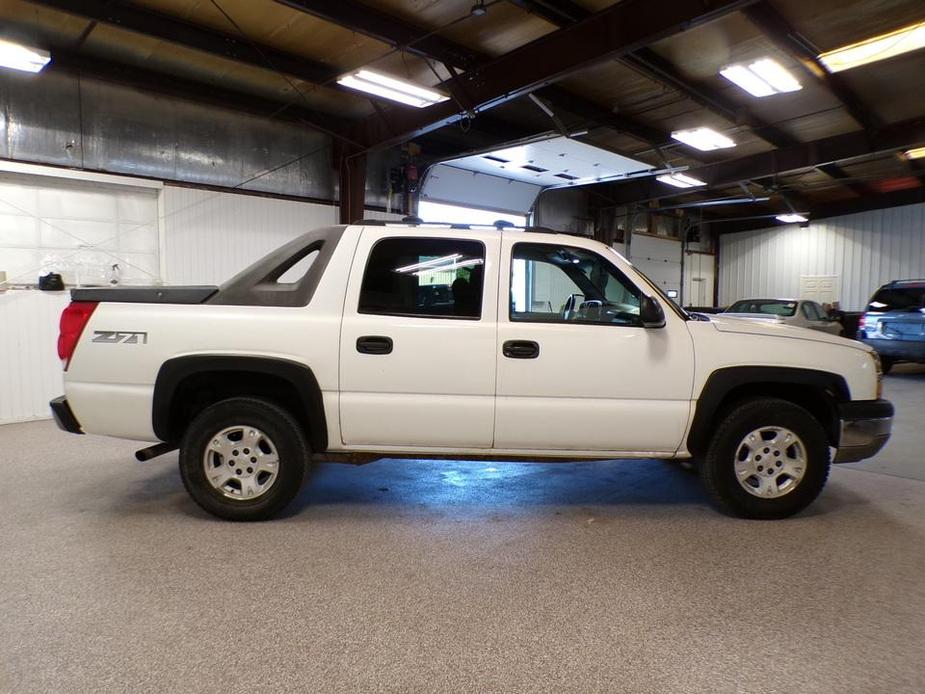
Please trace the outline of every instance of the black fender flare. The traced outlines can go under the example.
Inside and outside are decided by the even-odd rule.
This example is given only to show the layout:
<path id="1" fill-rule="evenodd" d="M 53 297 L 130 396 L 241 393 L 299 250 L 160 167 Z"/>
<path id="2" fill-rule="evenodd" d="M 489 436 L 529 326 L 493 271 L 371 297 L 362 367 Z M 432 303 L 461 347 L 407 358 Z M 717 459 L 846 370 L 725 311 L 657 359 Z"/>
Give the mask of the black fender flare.
<path id="1" fill-rule="evenodd" d="M 725 398 L 736 389 L 752 386 L 771 385 L 775 386 L 788 385 L 810 386 L 824 396 L 835 417 L 837 403 L 850 401 L 850 392 L 844 377 L 835 373 L 818 370 L 794 367 L 762 366 L 738 366 L 718 369 L 709 376 L 697 400 L 695 413 L 687 439 L 687 449 L 695 455 L 703 452 L 708 445 L 718 412 Z"/>
<path id="2" fill-rule="evenodd" d="M 321 390 L 313 371 L 307 365 L 290 360 L 268 357 L 224 355 L 191 355 L 168 360 L 160 367 L 155 383 L 152 408 L 152 424 L 155 435 L 162 441 L 176 441 L 178 432 L 174 432 L 172 413 L 174 398 L 180 385 L 190 376 L 212 372 L 244 372 L 269 375 L 279 378 L 292 385 L 297 393 L 302 411 L 293 413 L 297 419 L 308 425 L 308 437 L 314 452 L 326 451 L 328 442 L 326 418 Z"/>

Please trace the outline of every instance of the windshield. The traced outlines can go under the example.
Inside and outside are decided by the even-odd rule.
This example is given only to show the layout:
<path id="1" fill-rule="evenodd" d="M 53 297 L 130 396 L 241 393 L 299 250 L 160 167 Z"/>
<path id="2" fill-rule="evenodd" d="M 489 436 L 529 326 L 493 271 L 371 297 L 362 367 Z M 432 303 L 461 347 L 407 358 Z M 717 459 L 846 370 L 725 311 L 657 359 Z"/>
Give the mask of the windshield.
<path id="1" fill-rule="evenodd" d="M 741 300 L 734 303 L 726 309 L 725 313 L 737 313 L 764 314 L 776 316 L 790 317 L 795 314 L 798 302 L 776 300 L 754 299 Z"/>
<path id="2" fill-rule="evenodd" d="M 925 306 L 925 286 L 884 288 L 877 291 L 867 308 L 867 311 L 880 312 L 917 310 Z"/>

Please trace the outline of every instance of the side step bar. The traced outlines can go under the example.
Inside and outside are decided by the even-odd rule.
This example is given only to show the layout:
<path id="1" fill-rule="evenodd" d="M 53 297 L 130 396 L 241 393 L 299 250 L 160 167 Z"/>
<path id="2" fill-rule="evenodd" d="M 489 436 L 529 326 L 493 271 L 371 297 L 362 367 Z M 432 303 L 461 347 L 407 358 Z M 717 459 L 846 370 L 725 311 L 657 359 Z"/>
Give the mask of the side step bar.
<path id="1" fill-rule="evenodd" d="M 163 442 L 146 448 L 136 451 L 135 456 L 139 462 L 146 462 L 154 458 L 178 449 L 178 444 L 166 443 Z"/>

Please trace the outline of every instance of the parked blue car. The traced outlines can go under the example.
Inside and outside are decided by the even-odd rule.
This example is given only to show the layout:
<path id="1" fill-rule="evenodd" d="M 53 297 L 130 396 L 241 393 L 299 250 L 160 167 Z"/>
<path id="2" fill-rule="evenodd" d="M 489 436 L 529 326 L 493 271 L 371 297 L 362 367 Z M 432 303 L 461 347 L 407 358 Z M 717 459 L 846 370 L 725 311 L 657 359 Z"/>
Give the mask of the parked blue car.
<path id="1" fill-rule="evenodd" d="M 859 323 L 858 338 L 875 349 L 880 356 L 885 374 L 897 361 L 904 361 L 925 363 L 925 279 L 894 281 L 880 287 L 871 299 L 867 308 Z"/>

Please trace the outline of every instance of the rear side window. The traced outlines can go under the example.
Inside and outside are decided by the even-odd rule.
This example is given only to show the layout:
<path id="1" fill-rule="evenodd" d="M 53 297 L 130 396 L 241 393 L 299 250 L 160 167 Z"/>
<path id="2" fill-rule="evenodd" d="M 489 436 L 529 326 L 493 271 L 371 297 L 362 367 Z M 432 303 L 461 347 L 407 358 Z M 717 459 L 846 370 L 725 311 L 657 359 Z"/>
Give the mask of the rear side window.
<path id="1" fill-rule="evenodd" d="M 867 311 L 880 312 L 915 310 L 925 307 L 925 286 L 917 286 L 913 287 L 903 287 L 885 288 L 878 290 L 867 307 Z"/>
<path id="2" fill-rule="evenodd" d="M 380 240 L 372 249 L 363 278 L 358 309 L 359 313 L 447 318 L 478 319 L 481 315 L 484 280 L 485 247 L 481 242 L 461 239 L 441 239 L 396 237 Z"/>

